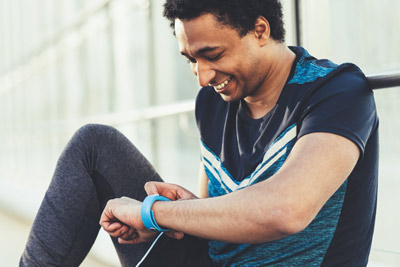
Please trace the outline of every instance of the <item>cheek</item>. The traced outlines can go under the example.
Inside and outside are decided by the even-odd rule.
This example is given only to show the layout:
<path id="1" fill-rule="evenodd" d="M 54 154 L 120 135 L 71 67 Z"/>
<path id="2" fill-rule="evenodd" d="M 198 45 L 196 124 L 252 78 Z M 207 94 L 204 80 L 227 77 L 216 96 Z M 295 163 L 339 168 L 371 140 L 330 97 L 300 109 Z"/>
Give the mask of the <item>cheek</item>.
<path id="1" fill-rule="evenodd" d="M 259 81 L 261 77 L 260 78 L 260 73 L 262 73 L 262 70 L 264 65 L 258 60 L 251 60 L 249 61 L 248 61 L 246 66 L 245 69 L 246 82 L 250 84 L 257 84 Z"/>

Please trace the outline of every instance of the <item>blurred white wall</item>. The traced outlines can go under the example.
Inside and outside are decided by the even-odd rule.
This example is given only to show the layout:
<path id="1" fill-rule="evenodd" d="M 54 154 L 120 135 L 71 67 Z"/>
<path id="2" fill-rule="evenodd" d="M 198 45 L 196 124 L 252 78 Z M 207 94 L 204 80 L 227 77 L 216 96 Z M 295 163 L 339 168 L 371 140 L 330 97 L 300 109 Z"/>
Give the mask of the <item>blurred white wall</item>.
<path id="1" fill-rule="evenodd" d="M 0 207 L 8 210 L 28 221 L 32 220 L 51 177 L 59 154 L 74 131 L 86 122 L 96 122 L 114 125 L 129 137 L 153 163 L 162 176 L 168 181 L 179 183 L 195 192 L 199 156 L 198 147 L 198 136 L 192 111 L 194 98 L 199 88 L 185 61 L 179 54 L 175 40 L 167 22 L 162 16 L 162 1 L 154 0 L 0 0 Z M 331 59 L 337 63 L 352 62 L 358 64 L 367 74 L 400 67 L 400 18 L 397 14 L 400 10 L 400 0 L 301 0 L 301 42 L 314 56 Z M 400 266 L 400 213 L 396 207 L 400 200 L 396 193 L 400 190 L 399 174 L 400 124 L 398 117 L 400 113 L 400 87 L 375 92 L 381 124 L 381 168 L 377 224 L 371 260 Z M 287 45 L 295 45 L 293 0 L 283 0 L 287 33 Z"/>
<path id="2" fill-rule="evenodd" d="M 124 132 L 155 165 L 165 179 L 172 182 L 179 182 L 195 191 L 199 154 L 197 150 L 199 141 L 192 112 L 184 112 L 193 108 L 192 104 L 198 88 L 196 81 L 177 49 L 177 45 L 167 22 L 162 16 L 162 1 L 132 0 L 30 0 L 0 0 L 0 170 L 0 206 L 30 222 L 37 210 L 44 192 L 50 181 L 58 156 L 73 133 L 85 123 L 92 122 L 111 124 Z M 166 108 L 154 109 L 155 106 L 170 105 Z M 169 112 L 177 114 L 167 117 L 162 117 Z M 156 118 L 149 120 L 148 116 Z"/>

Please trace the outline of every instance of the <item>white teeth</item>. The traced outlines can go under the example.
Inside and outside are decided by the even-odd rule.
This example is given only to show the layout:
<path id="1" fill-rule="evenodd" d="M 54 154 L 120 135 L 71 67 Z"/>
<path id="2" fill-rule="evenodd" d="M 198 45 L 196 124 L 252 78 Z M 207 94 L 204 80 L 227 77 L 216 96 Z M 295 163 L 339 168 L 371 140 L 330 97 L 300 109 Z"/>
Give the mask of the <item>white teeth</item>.
<path id="1" fill-rule="evenodd" d="M 228 84 L 231 79 L 231 78 L 228 79 L 218 85 L 217 85 L 213 87 L 217 90 L 222 89 Z"/>

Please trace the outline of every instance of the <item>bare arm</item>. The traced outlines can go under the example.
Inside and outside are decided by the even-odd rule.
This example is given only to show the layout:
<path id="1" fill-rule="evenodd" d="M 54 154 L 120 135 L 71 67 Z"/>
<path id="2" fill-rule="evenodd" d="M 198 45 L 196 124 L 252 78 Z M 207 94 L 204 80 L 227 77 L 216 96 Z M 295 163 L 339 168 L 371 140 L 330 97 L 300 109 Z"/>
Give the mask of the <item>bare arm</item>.
<path id="1" fill-rule="evenodd" d="M 153 209 L 157 224 L 200 237 L 216 240 L 239 243 L 253 243 L 264 242 L 279 239 L 303 230 L 313 219 L 325 203 L 334 193 L 346 179 L 354 167 L 359 157 L 359 150 L 355 144 L 346 138 L 337 135 L 326 133 L 313 133 L 299 139 L 279 172 L 267 180 L 246 188 L 221 197 L 170 202 L 155 202 Z"/>
<path id="2" fill-rule="evenodd" d="M 108 201 L 106 206 L 102 213 L 99 224 L 112 236 L 118 238 L 118 242 L 124 244 L 136 244 L 151 241 L 155 238 L 157 234 L 146 229 L 141 219 L 140 210 L 142 202 L 126 197 L 113 199 Z M 145 184 L 145 190 L 148 195 L 158 194 L 166 197 L 174 201 L 181 200 L 197 199 L 198 197 L 189 191 L 182 187 L 177 185 L 161 182 L 149 182 Z M 166 233 L 169 237 L 179 239 L 183 238 L 184 232 L 171 230 Z"/>
<path id="3" fill-rule="evenodd" d="M 204 167 L 202 163 L 200 163 L 199 172 L 198 183 L 199 197 L 202 198 L 208 198 L 208 183 L 209 179 L 205 172 Z"/>

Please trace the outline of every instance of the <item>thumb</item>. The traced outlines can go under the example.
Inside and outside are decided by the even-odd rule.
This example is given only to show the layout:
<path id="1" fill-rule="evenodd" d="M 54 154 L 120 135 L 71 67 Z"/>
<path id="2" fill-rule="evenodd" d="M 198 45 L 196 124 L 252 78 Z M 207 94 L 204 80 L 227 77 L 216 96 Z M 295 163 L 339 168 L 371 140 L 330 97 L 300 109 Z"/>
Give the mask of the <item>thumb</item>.
<path id="1" fill-rule="evenodd" d="M 164 233 L 171 238 L 178 239 L 182 239 L 184 237 L 184 233 L 182 232 L 172 230 Z"/>
<path id="2" fill-rule="evenodd" d="M 150 195 L 159 194 L 156 184 L 156 182 L 147 182 L 144 187 L 145 190 L 148 195 Z"/>

